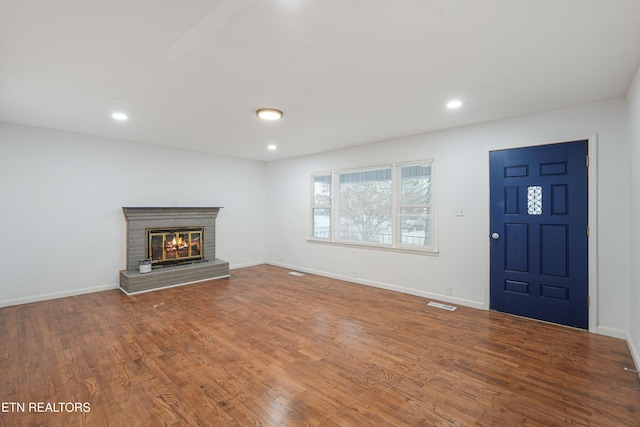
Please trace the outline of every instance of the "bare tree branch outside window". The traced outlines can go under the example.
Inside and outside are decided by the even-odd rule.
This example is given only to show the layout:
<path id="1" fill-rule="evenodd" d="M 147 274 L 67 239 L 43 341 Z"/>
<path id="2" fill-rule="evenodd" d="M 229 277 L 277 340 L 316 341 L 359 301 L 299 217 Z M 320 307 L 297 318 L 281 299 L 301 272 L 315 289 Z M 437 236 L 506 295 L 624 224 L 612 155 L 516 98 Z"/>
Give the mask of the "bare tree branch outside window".
<path id="1" fill-rule="evenodd" d="M 341 174 L 339 190 L 339 217 L 340 239 L 374 243 L 390 244 L 392 235 L 392 192 L 391 169 L 384 169 Z"/>

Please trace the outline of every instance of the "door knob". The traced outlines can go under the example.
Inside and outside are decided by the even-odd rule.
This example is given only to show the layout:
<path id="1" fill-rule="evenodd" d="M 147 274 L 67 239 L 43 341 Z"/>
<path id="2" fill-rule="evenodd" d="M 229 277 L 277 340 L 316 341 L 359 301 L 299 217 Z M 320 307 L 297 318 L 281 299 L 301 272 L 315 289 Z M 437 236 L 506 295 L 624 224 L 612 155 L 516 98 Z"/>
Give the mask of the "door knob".
<path id="1" fill-rule="evenodd" d="M 491 238 L 495 240 L 497 240 L 501 237 L 500 236 L 498 233 L 494 232 L 493 234 L 492 232 Z"/>

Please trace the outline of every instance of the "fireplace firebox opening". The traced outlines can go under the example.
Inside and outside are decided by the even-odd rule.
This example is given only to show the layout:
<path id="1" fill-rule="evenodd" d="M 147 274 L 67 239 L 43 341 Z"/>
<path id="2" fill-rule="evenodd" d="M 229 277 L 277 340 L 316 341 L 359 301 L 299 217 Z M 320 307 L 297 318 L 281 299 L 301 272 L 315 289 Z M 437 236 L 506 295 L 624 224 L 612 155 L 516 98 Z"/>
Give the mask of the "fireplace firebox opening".
<path id="1" fill-rule="evenodd" d="M 148 259 L 151 260 L 152 266 L 158 268 L 164 266 L 196 262 L 204 259 L 204 227 L 185 227 L 187 228 L 169 229 L 146 229 L 147 235 L 147 249 Z"/>

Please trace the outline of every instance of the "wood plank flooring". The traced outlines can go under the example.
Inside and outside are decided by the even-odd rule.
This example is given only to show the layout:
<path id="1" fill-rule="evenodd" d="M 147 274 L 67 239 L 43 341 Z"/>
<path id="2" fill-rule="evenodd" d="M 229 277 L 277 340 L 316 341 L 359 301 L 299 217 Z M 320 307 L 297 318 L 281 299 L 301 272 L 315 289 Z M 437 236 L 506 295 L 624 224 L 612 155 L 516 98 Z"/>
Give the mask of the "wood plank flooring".
<path id="1" fill-rule="evenodd" d="M 427 306 L 427 299 L 310 275 L 295 278 L 285 269 L 265 265 L 231 271 L 231 278 L 128 296 L 116 290 L 0 309 L 0 426 L 181 426 L 513 426 L 640 426 L 640 379 L 624 367 L 634 368 L 626 341 L 491 312 L 459 307 L 454 313 Z"/>

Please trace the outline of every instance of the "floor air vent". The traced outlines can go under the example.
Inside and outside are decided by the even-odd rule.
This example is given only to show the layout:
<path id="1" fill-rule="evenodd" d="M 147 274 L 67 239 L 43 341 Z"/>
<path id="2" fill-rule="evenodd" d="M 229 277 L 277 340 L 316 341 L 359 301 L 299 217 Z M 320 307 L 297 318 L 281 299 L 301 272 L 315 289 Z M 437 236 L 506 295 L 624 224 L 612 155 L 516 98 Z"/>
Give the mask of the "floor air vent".
<path id="1" fill-rule="evenodd" d="M 435 302 L 430 302 L 429 301 L 428 306 L 430 306 L 443 309 L 450 311 L 455 311 L 457 307 L 443 304 Z"/>
<path id="2" fill-rule="evenodd" d="M 290 275 L 296 276 L 301 277 L 299 276 L 304 276 L 304 274 L 299 272 L 293 271 L 289 272 Z"/>

